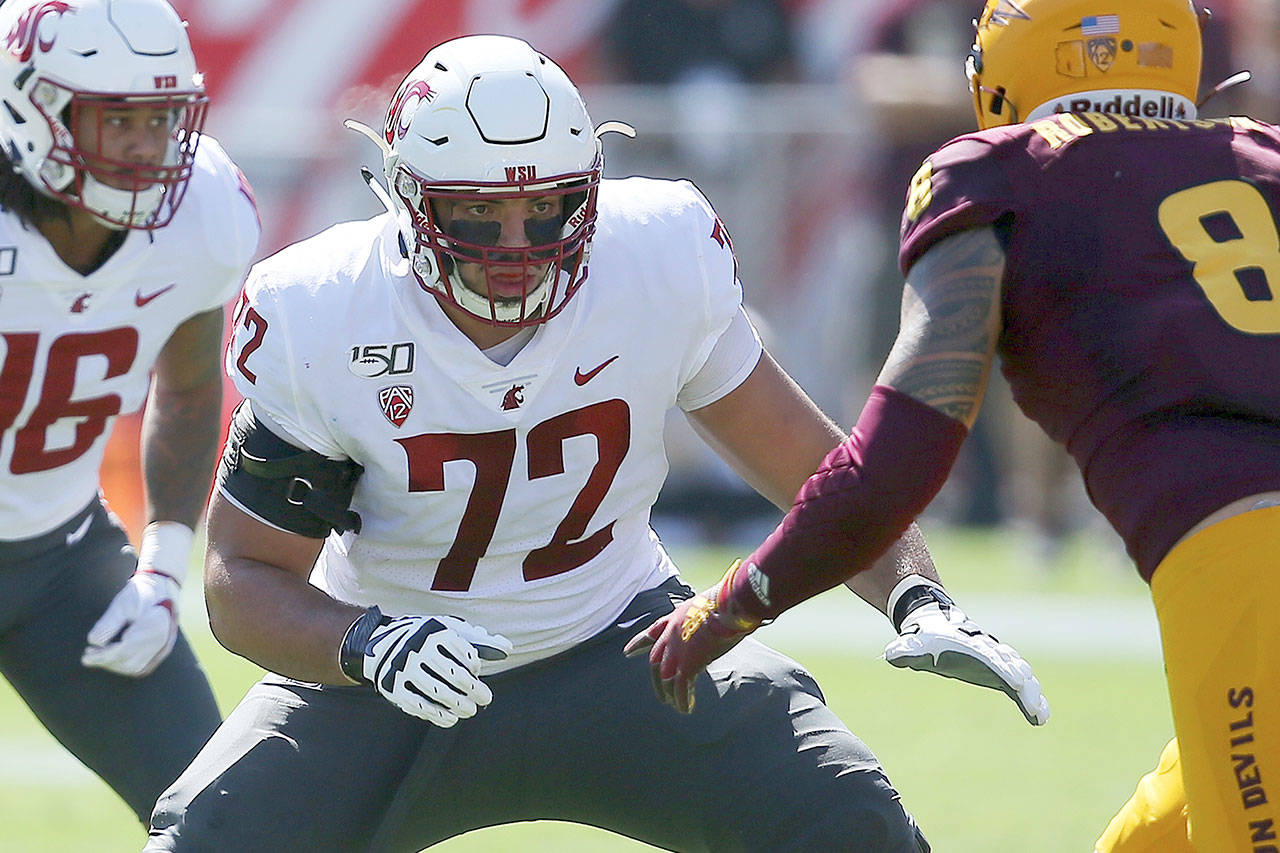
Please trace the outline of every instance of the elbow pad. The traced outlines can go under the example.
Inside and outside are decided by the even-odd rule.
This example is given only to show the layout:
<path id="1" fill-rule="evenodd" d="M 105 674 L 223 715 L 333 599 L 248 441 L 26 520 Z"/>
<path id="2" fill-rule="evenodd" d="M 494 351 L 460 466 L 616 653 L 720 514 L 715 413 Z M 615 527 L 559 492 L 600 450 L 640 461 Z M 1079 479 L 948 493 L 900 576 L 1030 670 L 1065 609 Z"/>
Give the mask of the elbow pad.
<path id="1" fill-rule="evenodd" d="M 245 402 L 237 407 L 231 422 L 228 439 L 218 470 L 217 486 L 245 509 L 283 530 L 310 538 L 323 539 L 331 532 L 360 531 L 360 516 L 349 508 L 354 490 L 364 468 L 352 460 L 332 460 L 312 450 L 300 448 L 283 439 L 259 421 Z"/>

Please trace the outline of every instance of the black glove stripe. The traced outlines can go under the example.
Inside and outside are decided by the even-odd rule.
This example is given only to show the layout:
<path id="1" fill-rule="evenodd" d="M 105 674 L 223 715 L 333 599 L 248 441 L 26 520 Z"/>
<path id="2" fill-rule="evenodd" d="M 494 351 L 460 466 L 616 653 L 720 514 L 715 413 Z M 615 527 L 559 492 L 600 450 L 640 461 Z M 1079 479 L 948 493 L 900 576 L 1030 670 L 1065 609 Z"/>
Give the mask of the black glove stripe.
<path id="1" fill-rule="evenodd" d="M 449 713 L 453 713 L 445 704 L 434 698 L 424 693 L 411 683 L 406 683 L 405 688 L 407 691 L 413 693 L 432 705 L 441 710 Z"/>
<path id="2" fill-rule="evenodd" d="M 395 653 L 378 668 L 377 675 L 382 691 L 390 693 L 394 688 L 394 677 L 405 670 L 410 654 L 421 650 L 430 636 L 444 628 L 438 620 L 432 619 L 423 623 L 410 635 L 397 643 Z"/>
<path id="3" fill-rule="evenodd" d="M 459 695 L 466 695 L 466 691 L 459 689 L 448 679 L 443 677 L 435 670 L 427 667 L 423 667 L 436 679 Z M 439 655 L 452 661 L 462 670 L 470 674 L 470 670 L 462 661 L 458 660 L 450 650 L 444 647 L 438 647 Z"/>
<path id="4" fill-rule="evenodd" d="M 372 681 L 377 685 L 384 685 L 384 676 L 394 678 L 394 670 L 387 672 L 388 667 L 394 666 L 394 657 L 388 654 L 380 654 L 376 648 L 385 641 L 392 649 L 397 648 L 400 641 L 399 637 L 403 633 L 395 627 L 395 623 L 391 623 L 393 627 L 381 634 L 376 634 L 370 641 L 365 653 L 368 656 L 374 657 L 377 661 Z M 382 687 L 378 689 L 386 689 Z"/>

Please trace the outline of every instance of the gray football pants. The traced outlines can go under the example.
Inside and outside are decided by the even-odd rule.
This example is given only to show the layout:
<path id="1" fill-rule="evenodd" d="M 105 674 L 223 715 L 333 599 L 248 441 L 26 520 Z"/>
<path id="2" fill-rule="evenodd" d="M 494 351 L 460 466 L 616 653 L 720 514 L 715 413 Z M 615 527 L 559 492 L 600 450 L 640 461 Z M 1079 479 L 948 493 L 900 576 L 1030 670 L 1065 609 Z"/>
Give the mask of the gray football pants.
<path id="1" fill-rule="evenodd" d="M 681 584 L 670 582 L 640 595 L 617 621 L 622 624 L 555 658 L 487 678 L 495 696 L 491 705 L 447 730 L 402 713 L 370 688 L 321 687 L 269 676 L 255 686 L 157 806 L 147 851 L 414 851 L 471 829 L 524 820 L 557 819 L 599 826 L 667 849 L 690 851 L 925 851 L 929 849 L 874 756 L 825 705 L 817 685 L 798 664 L 750 639 L 738 645 L 699 679 L 696 712 L 684 717 L 656 701 L 646 659 L 626 659 L 620 651 L 625 641 L 691 592 Z"/>
<path id="2" fill-rule="evenodd" d="M 44 726 L 72 753 L 120 795 L 145 825 L 158 795 L 176 778 L 218 725 L 220 717 L 210 686 L 184 637 L 179 635 L 174 651 L 149 677 L 135 679 L 80 665 L 87 633 L 136 568 L 136 558 L 124 532 L 97 501 L 57 529 L 36 539 L 0 542 L 0 670 Z M 86 518 L 92 518 L 87 533 L 80 530 Z"/>

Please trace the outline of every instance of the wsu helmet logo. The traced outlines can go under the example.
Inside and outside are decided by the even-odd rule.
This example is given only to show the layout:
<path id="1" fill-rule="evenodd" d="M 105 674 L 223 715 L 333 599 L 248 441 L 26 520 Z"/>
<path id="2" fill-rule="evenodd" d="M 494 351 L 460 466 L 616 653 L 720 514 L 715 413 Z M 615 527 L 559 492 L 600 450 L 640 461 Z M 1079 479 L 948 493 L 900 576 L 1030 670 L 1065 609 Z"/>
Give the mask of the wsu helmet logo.
<path id="1" fill-rule="evenodd" d="M 27 10 L 15 23 L 6 37 L 6 49 L 21 62 L 29 62 L 37 44 L 37 32 L 42 19 L 49 14 L 59 15 L 72 10 L 71 4 L 62 0 L 49 0 Z M 51 34 L 47 39 L 42 39 L 38 42 L 41 52 L 48 52 L 53 46 L 54 38 Z"/>
<path id="2" fill-rule="evenodd" d="M 387 143 L 394 145 L 398 139 L 403 139 L 407 132 L 413 117 L 423 102 L 429 103 L 437 97 L 437 93 L 425 80 L 405 81 L 389 107 L 384 130 Z"/>

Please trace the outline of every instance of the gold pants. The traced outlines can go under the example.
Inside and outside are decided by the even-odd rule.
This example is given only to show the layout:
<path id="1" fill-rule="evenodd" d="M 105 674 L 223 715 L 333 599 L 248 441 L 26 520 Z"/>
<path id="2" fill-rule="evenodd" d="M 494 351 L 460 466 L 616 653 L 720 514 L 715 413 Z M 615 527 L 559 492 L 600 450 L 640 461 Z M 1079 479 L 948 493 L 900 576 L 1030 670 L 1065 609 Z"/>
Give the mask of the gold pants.
<path id="1" fill-rule="evenodd" d="M 1153 574 L 1152 595 L 1160 625 L 1176 738 L 1166 746 L 1156 769 L 1147 775 L 1095 845 L 1098 853 L 1280 853 L 1280 506 L 1232 516 L 1178 543 Z"/>

